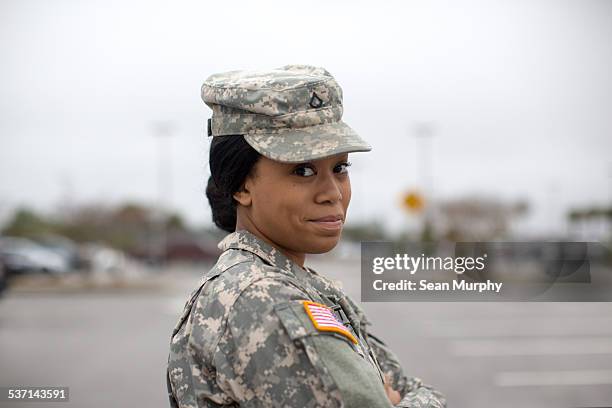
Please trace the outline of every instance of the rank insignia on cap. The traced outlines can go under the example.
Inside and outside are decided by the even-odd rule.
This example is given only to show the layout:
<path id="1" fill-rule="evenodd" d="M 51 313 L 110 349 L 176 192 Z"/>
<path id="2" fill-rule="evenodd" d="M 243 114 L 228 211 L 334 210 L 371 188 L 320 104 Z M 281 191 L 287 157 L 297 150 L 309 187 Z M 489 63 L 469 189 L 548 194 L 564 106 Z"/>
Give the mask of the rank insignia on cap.
<path id="1" fill-rule="evenodd" d="M 318 97 L 318 96 L 314 91 L 313 93 L 309 103 L 311 107 L 316 108 L 322 107 L 323 103 L 322 99 Z"/>
<path id="2" fill-rule="evenodd" d="M 304 300 L 302 302 L 307 313 L 317 330 L 322 331 L 329 331 L 341 334 L 350 339 L 353 343 L 357 344 L 358 342 L 351 332 L 337 319 L 330 308 L 324 305 L 314 302 Z"/>

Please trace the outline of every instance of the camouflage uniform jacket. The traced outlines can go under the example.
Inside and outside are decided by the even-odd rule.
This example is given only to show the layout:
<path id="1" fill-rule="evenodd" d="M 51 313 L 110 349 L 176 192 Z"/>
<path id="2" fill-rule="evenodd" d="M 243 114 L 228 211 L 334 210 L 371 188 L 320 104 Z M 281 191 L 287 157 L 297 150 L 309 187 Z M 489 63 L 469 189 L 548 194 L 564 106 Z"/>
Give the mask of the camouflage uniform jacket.
<path id="1" fill-rule="evenodd" d="M 396 357 L 380 339 L 368 331 L 370 323 L 363 312 L 340 288 L 338 284 L 310 269 L 303 269 L 273 247 L 244 229 L 230 234 L 218 245 L 223 251 L 214 267 L 203 276 L 197 289 L 192 293 L 172 334 L 167 373 L 169 397 L 172 406 L 183 408 L 218 407 L 392 407 L 383 388 L 383 374 L 391 375 L 393 387 L 404 397 L 397 407 L 445 407 L 444 397 L 430 387 L 422 385 L 418 378 L 406 378 Z M 317 329 L 305 309 L 304 299 L 328 306 L 350 334 Z"/>

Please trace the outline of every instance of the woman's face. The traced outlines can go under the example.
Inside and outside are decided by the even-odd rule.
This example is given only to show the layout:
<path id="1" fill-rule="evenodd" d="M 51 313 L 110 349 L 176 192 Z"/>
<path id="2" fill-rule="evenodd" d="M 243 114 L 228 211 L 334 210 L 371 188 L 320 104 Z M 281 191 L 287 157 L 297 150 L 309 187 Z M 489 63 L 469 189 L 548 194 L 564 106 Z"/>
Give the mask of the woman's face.
<path id="1" fill-rule="evenodd" d="M 351 197 L 351 189 L 348 171 L 348 152 L 326 158 L 298 164 L 283 163 L 260 157 L 255 166 L 253 174 L 245 180 L 244 190 L 234 195 L 241 205 L 238 206 L 238 223 L 270 241 L 281 249 L 294 254 L 319 253 L 324 253 L 335 247 L 339 240 Z"/>

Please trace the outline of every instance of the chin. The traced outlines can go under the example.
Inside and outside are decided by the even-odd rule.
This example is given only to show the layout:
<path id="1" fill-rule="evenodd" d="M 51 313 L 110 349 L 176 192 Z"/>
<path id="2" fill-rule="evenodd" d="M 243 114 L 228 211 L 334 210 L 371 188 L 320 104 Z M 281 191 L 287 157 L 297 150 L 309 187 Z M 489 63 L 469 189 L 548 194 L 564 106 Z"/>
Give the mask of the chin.
<path id="1" fill-rule="evenodd" d="M 318 237 L 313 239 L 312 245 L 308 246 L 312 249 L 307 252 L 309 253 L 316 254 L 321 254 L 326 253 L 330 251 L 337 246 L 340 239 L 340 235 L 336 235 L 338 236 L 334 236 Z"/>

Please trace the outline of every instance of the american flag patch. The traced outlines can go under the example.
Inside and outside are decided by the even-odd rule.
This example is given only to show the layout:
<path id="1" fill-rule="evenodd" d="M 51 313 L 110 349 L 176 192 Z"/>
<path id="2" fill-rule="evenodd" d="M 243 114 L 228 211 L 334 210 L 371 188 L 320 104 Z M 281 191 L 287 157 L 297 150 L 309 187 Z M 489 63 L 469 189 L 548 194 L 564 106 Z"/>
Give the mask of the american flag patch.
<path id="1" fill-rule="evenodd" d="M 358 342 L 351 332 L 337 319 L 330 308 L 324 305 L 314 302 L 304 300 L 302 302 L 307 313 L 317 330 L 335 332 L 343 335 L 349 338 L 353 343 L 357 344 Z"/>

